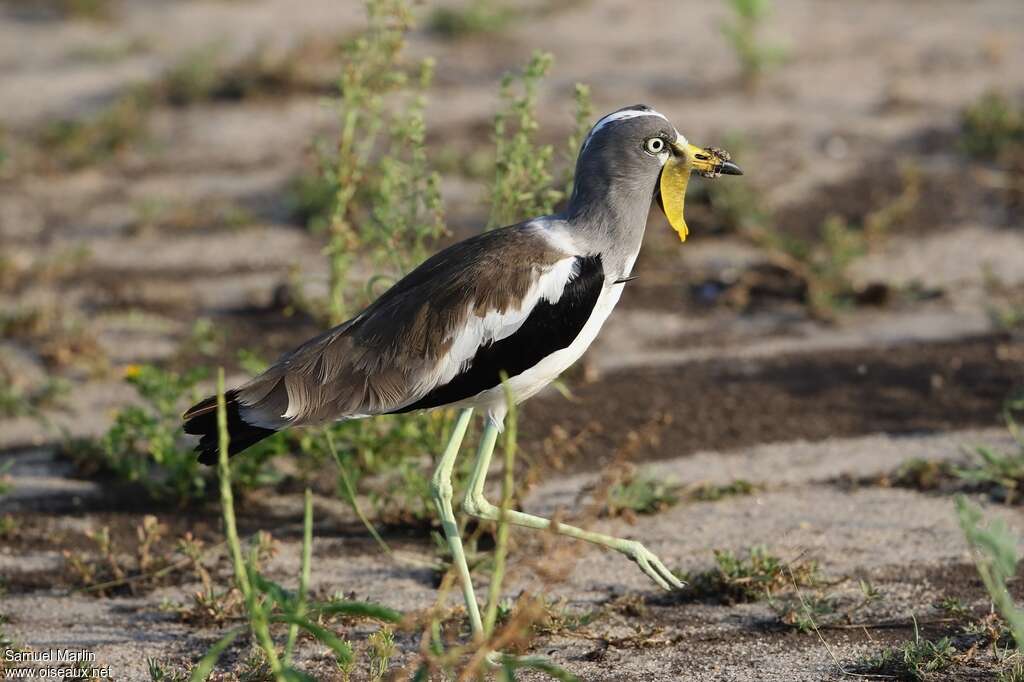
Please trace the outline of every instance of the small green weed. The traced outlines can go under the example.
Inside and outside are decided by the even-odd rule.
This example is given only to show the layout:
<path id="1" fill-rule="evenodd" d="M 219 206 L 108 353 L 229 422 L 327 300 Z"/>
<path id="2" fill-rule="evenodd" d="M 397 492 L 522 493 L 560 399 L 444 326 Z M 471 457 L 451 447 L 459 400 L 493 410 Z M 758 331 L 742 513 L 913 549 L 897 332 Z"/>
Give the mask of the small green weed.
<path id="1" fill-rule="evenodd" d="M 819 241 L 813 244 L 800 241 L 795 238 L 785 238 L 774 234 L 764 245 L 782 256 L 787 268 L 802 277 L 807 287 L 807 303 L 810 310 L 820 316 L 831 317 L 838 309 L 848 307 L 852 304 L 854 296 L 853 284 L 848 277 L 847 271 L 851 263 L 866 252 L 866 244 L 861 233 L 850 228 L 846 222 L 837 216 L 830 216 L 821 227 Z"/>
<path id="2" fill-rule="evenodd" d="M 11 514 L 5 514 L 0 517 L 0 539 L 11 540 L 18 537 L 21 526 L 19 520 Z M 8 493 L 12 488 L 11 484 L 0 481 L 0 485 L 7 486 L 4 490 L 0 491 L 0 497 Z"/>
<path id="3" fill-rule="evenodd" d="M 104 374 L 108 366 L 108 359 L 86 319 L 56 303 L 45 307 L 21 307 L 0 314 L 0 337 L 29 342 L 49 369 L 53 369 L 74 366 L 96 375 Z"/>
<path id="4" fill-rule="evenodd" d="M 82 275 L 92 256 L 91 250 L 85 244 L 78 244 L 26 260 L 17 259 L 7 254 L 0 254 L 0 291 L 17 293 L 27 286 L 42 284 L 57 286 Z"/>
<path id="5" fill-rule="evenodd" d="M 385 626 L 375 632 L 368 637 L 369 651 L 369 677 L 372 682 L 378 682 L 383 679 L 389 668 L 391 658 L 396 654 L 396 648 L 393 629 Z"/>
<path id="6" fill-rule="evenodd" d="M 813 594 L 796 600 L 788 600 L 779 603 L 773 602 L 781 622 L 804 634 L 814 632 L 823 620 L 832 616 L 838 612 L 838 606 L 835 600 L 827 596 L 817 594 Z"/>
<path id="7" fill-rule="evenodd" d="M 982 266 L 982 279 L 986 298 L 985 307 L 990 320 L 995 329 L 1011 333 L 1024 330 L 1024 289 L 1007 285 L 990 267 Z"/>
<path id="8" fill-rule="evenodd" d="M 996 677 L 997 682 L 1024 682 L 1024 662 L 1017 661 L 1012 663 L 1008 668 L 999 672 L 997 678 Z"/>
<path id="9" fill-rule="evenodd" d="M 53 18 L 64 20 L 70 19 L 108 22 L 115 17 L 115 0 L 42 0 L 32 3 L 25 3 L 14 0 L 6 0 L 5 4 L 14 5 L 34 5 L 33 9 L 41 11 Z"/>
<path id="10" fill-rule="evenodd" d="M 130 366 L 126 372 L 126 379 L 135 389 L 143 405 L 126 407 L 116 413 L 112 427 L 99 441 L 75 441 L 68 447 L 69 455 L 84 469 L 98 468 L 109 471 L 122 480 L 140 484 L 155 499 L 175 498 L 182 503 L 205 495 L 206 480 L 192 450 L 182 445 L 178 438 L 181 399 L 195 388 L 207 373 L 202 370 L 194 370 L 183 375 L 164 371 L 151 366 Z"/>
<path id="11" fill-rule="evenodd" d="M 985 160 L 1004 160 L 1024 149 L 1024 107 L 1013 102 L 1005 95 L 991 90 L 966 108 L 962 115 L 960 144 L 966 154 L 972 157 Z"/>
<path id="12" fill-rule="evenodd" d="M 6 672 L 10 661 L 14 660 L 14 655 L 22 650 L 20 646 L 16 644 L 12 637 L 9 635 L 4 626 L 8 624 L 8 618 L 5 614 L 0 614 L 0 673 Z M 0 587 L 0 596 L 4 592 Z"/>
<path id="13" fill-rule="evenodd" d="M 888 479 L 891 486 L 927 491 L 927 490 L 936 490 L 953 476 L 954 469 L 951 463 L 943 461 L 928 460 L 917 458 L 913 458 L 901 464 L 893 475 Z"/>
<path id="14" fill-rule="evenodd" d="M 219 45 L 195 50 L 171 67 L 160 79 L 130 88 L 94 113 L 83 117 L 59 119 L 46 125 L 33 138 L 37 153 L 33 158 L 38 166 L 68 170 L 78 169 L 107 161 L 127 151 L 140 148 L 148 139 L 150 114 L 159 106 L 185 106 L 212 100 L 239 100 L 301 92 L 326 93 L 329 82 L 303 68 L 308 63 L 337 52 L 337 47 L 325 51 L 321 45 L 311 42 L 301 44 L 293 50 L 277 54 L 259 48 L 235 63 L 225 63 L 222 58 L 223 50 Z M 100 0 L 77 0 L 96 2 Z"/>
<path id="15" fill-rule="evenodd" d="M 948 636 L 934 641 L 921 638 L 915 630 L 915 639 L 897 648 L 886 649 L 880 653 L 856 663 L 851 671 L 859 675 L 883 676 L 900 680 L 917 681 L 931 679 L 933 673 L 945 671 L 954 664 L 958 653 Z"/>
<path id="16" fill-rule="evenodd" d="M 511 8 L 493 0 L 474 0 L 464 7 L 435 7 L 430 13 L 426 22 L 426 29 L 448 40 L 457 40 L 473 36 L 498 33 L 509 25 L 516 17 L 516 12 Z"/>
<path id="17" fill-rule="evenodd" d="M 224 332 L 208 317 L 199 317 L 194 321 L 186 343 L 188 347 L 201 355 L 208 357 L 213 357 L 219 354 L 223 349 L 225 342 Z"/>
<path id="18" fill-rule="evenodd" d="M 13 461 L 7 461 L 0 464 L 0 498 L 9 494 L 13 488 L 12 478 L 9 473 L 13 465 Z"/>
<path id="19" fill-rule="evenodd" d="M 191 447 L 184 441 L 180 429 L 180 415 L 182 406 L 197 395 L 196 385 L 208 375 L 204 369 L 196 369 L 182 374 L 148 365 L 128 367 L 125 380 L 135 388 L 142 404 L 122 408 L 116 414 L 110 430 L 98 440 L 79 440 L 68 442 L 65 452 L 85 471 L 107 471 L 122 481 L 138 484 L 154 499 L 182 504 L 207 498 L 208 474 L 199 463 Z M 237 479 L 243 488 L 250 489 L 273 482 L 275 478 L 264 465 L 281 448 L 278 440 L 270 439 L 269 443 L 257 447 L 240 460 Z"/>
<path id="20" fill-rule="evenodd" d="M 877 485 L 885 487 L 901 487 L 924 491 L 961 491 L 982 492 L 995 500 L 1011 504 L 1020 503 L 1020 491 L 1024 484 L 1024 441 L 1016 416 L 1024 410 L 1024 395 L 1008 398 L 1004 404 L 1003 413 L 1010 432 L 1018 444 L 1018 450 L 1002 452 L 988 446 L 976 446 L 966 453 L 973 456 L 969 461 L 957 463 L 948 461 L 913 458 L 900 465 L 894 472 L 854 481 L 858 484 Z"/>
<path id="21" fill-rule="evenodd" d="M 764 203 L 762 194 L 748 181 L 718 183 L 698 177 L 691 181 L 694 186 L 694 195 L 691 201 L 695 204 L 695 209 L 706 202 L 709 210 L 705 220 L 708 224 L 704 226 L 714 232 L 729 234 L 743 234 L 761 229 L 770 224 L 772 216 Z M 727 142 L 729 150 L 737 148 L 735 144 Z M 741 152 L 734 152 L 735 156 L 740 156 Z"/>
<path id="22" fill-rule="evenodd" d="M 720 485 L 708 484 L 704 484 L 694 487 L 687 491 L 687 497 L 695 501 L 717 501 L 729 497 L 751 495 L 759 488 L 745 479 L 736 479 L 728 483 Z"/>
<path id="23" fill-rule="evenodd" d="M 714 502 L 728 497 L 748 495 L 758 489 L 755 485 L 743 479 L 737 479 L 724 484 L 703 483 L 692 485 L 681 484 L 649 468 L 636 469 L 629 466 L 622 468 L 621 473 L 613 473 L 611 483 L 607 488 L 604 515 L 611 517 L 626 516 L 633 514 L 654 514 L 674 506 L 682 501 L 703 502 Z"/>
<path id="24" fill-rule="evenodd" d="M 92 116 L 80 119 L 61 119 L 46 126 L 35 141 L 44 163 L 63 169 L 77 169 L 107 160 L 141 144 L 146 139 L 148 115 L 154 103 L 151 97 L 141 88 L 119 96 Z"/>
<path id="25" fill-rule="evenodd" d="M 983 516 L 981 510 L 967 501 L 966 497 L 958 496 L 956 500 L 956 509 L 960 523 L 968 544 L 974 555 L 979 575 L 997 611 L 1008 625 L 1019 650 L 1024 651 L 1024 611 L 1015 604 L 1006 585 L 1016 574 L 1017 558 L 1017 541 L 1000 520 L 983 525 Z"/>
<path id="26" fill-rule="evenodd" d="M 720 30 L 733 51 L 739 63 L 744 84 L 749 88 L 756 87 L 763 75 L 772 68 L 782 63 L 787 53 L 782 47 L 764 43 L 757 37 L 761 27 L 771 11 L 771 0 L 727 0 L 732 14 L 730 20 L 722 24 Z"/>
<path id="27" fill-rule="evenodd" d="M 1016 333 L 1024 330 L 1024 296 L 1021 300 L 1000 305 L 993 305 L 991 302 L 986 305 L 987 310 L 994 329 L 1006 332 Z"/>
<path id="28" fill-rule="evenodd" d="M 654 514 L 673 506 L 680 501 L 680 486 L 649 470 L 642 470 L 634 474 L 629 473 L 610 487 L 607 494 L 607 515 L 613 517 L 622 515 L 627 512 L 642 514 Z"/>
<path id="29" fill-rule="evenodd" d="M 1017 501 L 1019 490 L 1024 482 L 1024 453 L 1002 453 L 986 446 L 979 446 L 975 448 L 976 459 L 972 466 L 955 469 L 954 473 L 962 480 L 972 485 L 986 488 L 994 498 L 1013 504 Z"/>
<path id="30" fill-rule="evenodd" d="M 319 167 L 313 170 L 307 169 L 291 179 L 286 190 L 286 199 L 291 219 L 315 232 L 325 231 L 333 208 L 336 190 L 334 183 Z"/>
<path id="31" fill-rule="evenodd" d="M 1019 394 L 1010 397 L 1004 404 L 1003 412 L 1006 423 L 1018 446 L 1017 451 L 1003 453 L 986 446 L 975 447 L 976 460 L 972 465 L 955 469 L 954 474 L 967 484 L 984 488 L 994 497 L 1010 504 L 1014 503 L 1024 483 L 1024 434 L 1016 417 L 1024 411 L 1024 394 Z"/>
<path id="32" fill-rule="evenodd" d="M 406 36 L 412 25 L 412 13 L 404 0 L 370 0 L 367 4 L 368 28 L 345 46 L 338 100 L 339 130 L 337 141 L 331 148 L 322 143 L 318 146 L 322 177 L 332 193 L 314 183 L 300 183 L 300 203 L 306 213 L 315 208 L 325 216 L 329 270 L 328 318 L 333 325 L 344 321 L 354 306 L 365 302 L 372 292 L 361 293 L 362 299 L 352 300 L 347 277 L 354 258 L 361 253 L 369 255 L 377 267 L 385 266 L 392 275 L 402 274 L 425 257 L 428 247 L 444 232 L 438 174 L 430 169 L 425 149 L 424 97 L 433 77 L 433 60 L 426 59 L 410 67 L 403 58 Z M 393 106 L 384 107 L 384 97 L 388 97 Z"/>
<path id="33" fill-rule="evenodd" d="M 161 661 L 155 658 L 147 658 L 147 666 L 151 682 L 188 682 L 189 676 L 182 671 L 168 670 Z"/>
<path id="34" fill-rule="evenodd" d="M 148 41 L 140 37 L 126 37 L 97 44 L 84 45 L 71 49 L 67 54 L 68 59 L 78 64 L 88 64 L 111 65 L 133 56 L 146 54 L 150 50 L 151 46 Z"/>
<path id="35" fill-rule="evenodd" d="M 540 656 L 517 656 L 501 652 L 525 650 L 547 619 L 548 602 L 541 598 L 524 595 L 511 606 L 503 605 L 500 625 L 487 640 L 464 646 L 447 646 L 442 637 L 442 620 L 437 613 L 432 614 L 425 625 L 422 639 L 430 645 L 422 649 L 419 664 L 405 670 L 412 680 L 447 679 L 478 679 L 486 669 L 488 656 L 497 657 L 502 665 L 496 678 L 502 682 L 513 682 L 518 679 L 515 672 L 519 670 L 533 670 L 563 682 L 577 682 L 578 677 Z M 447 589 L 442 585 L 442 595 Z"/>
<path id="36" fill-rule="evenodd" d="M 231 200 L 211 197 L 188 202 L 171 201 L 160 198 L 144 198 L 134 203 L 135 219 L 128 229 L 133 234 L 161 231 L 180 232 L 200 230 L 226 229 L 231 230 L 241 228 L 255 221 L 256 217 L 245 207 Z"/>
<path id="37" fill-rule="evenodd" d="M 688 198 L 689 210 L 700 213 L 695 220 L 700 220 L 702 232 L 746 235 L 768 228 L 773 224 L 774 216 L 761 190 L 746 178 L 736 178 L 734 182 L 718 182 L 695 175 L 691 180 Z M 728 132 L 721 142 L 736 158 L 744 158 L 752 146 L 750 139 L 738 132 Z"/>
<path id="38" fill-rule="evenodd" d="M 66 569 L 73 582 L 101 597 L 108 596 L 109 592 L 105 585 L 111 588 L 123 587 L 133 594 L 142 577 L 149 575 L 162 574 L 162 570 L 171 565 L 169 557 L 154 550 L 166 532 L 166 525 L 159 523 L 155 516 L 146 515 L 136 529 L 136 543 L 132 554 L 128 554 L 115 546 L 108 526 L 86 532 L 84 536 L 94 544 L 94 552 L 86 554 L 68 550 L 63 551 Z"/>
<path id="39" fill-rule="evenodd" d="M 769 553 L 763 546 L 754 546 L 741 556 L 727 550 L 714 550 L 715 567 L 705 572 L 686 576 L 684 582 L 689 583 L 688 589 L 697 599 L 712 599 L 727 604 L 751 602 L 770 598 L 773 593 L 790 586 L 814 586 L 820 579 L 817 563 L 812 561 L 785 562 L 777 556 Z"/>
<path id="40" fill-rule="evenodd" d="M 553 64 L 553 57 L 549 53 L 535 52 L 521 74 L 508 74 L 503 78 L 500 95 L 502 106 L 495 118 L 494 129 L 494 141 L 496 152 L 495 177 L 491 191 L 491 213 L 488 227 L 496 227 L 513 223 L 528 217 L 552 213 L 556 203 L 563 198 L 563 193 L 553 187 L 553 176 L 549 168 L 555 149 L 550 145 L 536 145 L 534 138 L 539 127 L 535 113 L 539 85 Z"/>
<path id="41" fill-rule="evenodd" d="M 580 149 L 592 124 L 593 109 L 590 86 L 577 82 L 574 86 L 574 127 L 564 146 L 563 161 L 565 168 L 563 182 L 563 193 L 565 197 L 571 196 L 574 181 L 576 161 Z"/>
<path id="42" fill-rule="evenodd" d="M 897 224 L 918 205 L 920 197 L 920 174 L 914 167 L 907 167 L 903 172 L 903 187 L 900 194 L 890 202 L 868 213 L 860 226 L 851 226 L 843 218 L 833 215 L 826 219 L 820 228 L 818 239 L 814 241 L 805 240 L 783 233 L 770 224 L 754 224 L 747 232 L 748 237 L 758 246 L 766 250 L 771 260 L 785 270 L 794 274 L 803 282 L 806 290 L 804 296 L 805 302 L 811 313 L 821 318 L 830 319 L 839 311 L 856 304 L 859 293 L 849 275 L 849 267 L 857 259 L 879 244 L 886 237 L 893 225 Z"/>
<path id="43" fill-rule="evenodd" d="M 922 491 L 934 491 L 954 487 L 957 483 L 953 462 L 912 458 L 902 463 L 893 471 L 881 474 L 858 478 L 847 476 L 839 476 L 832 482 L 844 486 L 872 486 L 904 488 Z"/>
<path id="44" fill-rule="evenodd" d="M 11 172 L 11 153 L 9 149 L 9 143 L 6 130 L 0 125 L 0 179 L 8 179 Z"/>
<path id="45" fill-rule="evenodd" d="M 22 416 L 41 417 L 41 410 L 48 408 L 60 407 L 70 388 L 69 382 L 58 377 L 47 376 L 39 386 L 27 387 L 20 382 L 13 379 L 8 373 L 5 365 L 0 362 L 0 418 L 10 418 Z"/>
<path id="46" fill-rule="evenodd" d="M 172 106 L 189 106 L 196 103 L 219 100 L 239 101 L 262 97 L 281 96 L 294 93 L 327 94 L 330 83 L 305 69 L 306 65 L 337 54 L 337 46 L 326 47 L 314 41 L 305 41 L 288 51 L 274 51 L 257 47 L 238 61 L 226 62 L 224 46 L 220 44 L 211 45 L 192 51 L 165 73 L 161 80 L 150 87 L 154 96 L 162 102 Z"/>
<path id="47" fill-rule="evenodd" d="M 803 577 L 798 577 L 794 574 L 784 590 L 772 595 L 769 599 L 769 605 L 778 617 L 780 622 L 804 634 L 818 632 L 821 627 L 851 622 L 852 616 L 882 599 L 882 594 L 873 584 L 865 580 L 859 580 L 860 598 L 852 600 L 845 596 L 826 594 L 823 589 L 816 589 L 808 594 L 802 591 L 799 584 L 793 581 L 799 581 L 825 587 L 833 583 L 824 583 L 815 575 L 810 581 Z"/>
<path id="48" fill-rule="evenodd" d="M 603 615 L 601 609 L 593 609 L 581 612 L 569 611 L 563 601 L 553 602 L 548 601 L 546 608 L 546 619 L 534 625 L 535 631 L 539 634 L 553 635 L 570 633 L 584 628 L 597 620 Z"/>

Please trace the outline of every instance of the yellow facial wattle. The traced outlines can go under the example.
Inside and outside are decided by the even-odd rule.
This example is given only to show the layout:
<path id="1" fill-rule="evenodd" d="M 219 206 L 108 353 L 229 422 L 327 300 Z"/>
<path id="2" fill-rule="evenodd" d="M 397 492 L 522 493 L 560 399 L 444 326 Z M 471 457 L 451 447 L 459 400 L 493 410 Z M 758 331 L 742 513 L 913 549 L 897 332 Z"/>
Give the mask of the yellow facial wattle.
<path id="1" fill-rule="evenodd" d="M 685 194 L 691 172 L 695 171 L 706 177 L 717 177 L 723 174 L 734 175 L 742 175 L 742 170 L 735 164 L 731 162 L 729 153 L 715 147 L 701 148 L 691 144 L 672 144 L 672 152 L 662 169 L 659 188 L 661 204 L 669 223 L 679 236 L 681 241 L 685 241 L 689 231 L 684 216 Z"/>
<path id="2" fill-rule="evenodd" d="M 665 214 L 671 226 L 678 234 L 681 241 L 686 241 L 688 230 L 684 217 L 685 194 L 691 170 L 690 166 L 686 158 L 682 156 L 673 155 L 666 162 L 661 173 L 660 184 L 661 203 Z"/>

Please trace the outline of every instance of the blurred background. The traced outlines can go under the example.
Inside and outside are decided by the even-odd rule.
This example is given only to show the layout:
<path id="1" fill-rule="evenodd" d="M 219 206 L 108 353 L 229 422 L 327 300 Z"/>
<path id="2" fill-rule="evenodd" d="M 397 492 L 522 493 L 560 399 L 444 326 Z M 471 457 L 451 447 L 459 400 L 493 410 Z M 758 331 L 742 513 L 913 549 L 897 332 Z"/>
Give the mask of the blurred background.
<path id="1" fill-rule="evenodd" d="M 709 562 L 709 548 L 776 541 L 790 549 L 814 547 L 832 570 L 893 581 L 893 614 L 932 598 L 910 590 L 922 575 L 965 575 L 962 539 L 950 512 L 922 490 L 965 488 L 945 466 L 976 440 L 1007 445 L 1004 406 L 1024 377 L 1024 5 L 1017 0 L 788 1 L 570 0 L 550 3 L 479 0 L 402 3 L 346 0 L 0 0 L 0 458 L 3 564 L 22 641 L 47 641 L 68 602 L 43 600 L 44 586 L 98 582 L 110 568 L 69 569 L 67 552 L 95 552 L 99 528 L 131 543 L 144 516 L 159 509 L 165 543 L 184 532 L 216 534 L 216 514 L 200 522 L 211 488 L 177 429 L 177 416 L 222 365 L 235 382 L 360 306 L 441 244 L 561 206 L 582 133 L 603 113 L 641 102 L 660 110 L 691 142 L 727 148 L 745 176 L 691 183 L 686 207 L 691 236 L 682 246 L 657 209 L 622 303 L 583 362 L 554 390 L 525 405 L 520 426 L 525 479 L 535 483 L 554 472 L 563 495 L 534 498 L 571 507 L 578 485 L 603 472 L 612 489 L 633 491 L 646 462 L 662 462 L 683 483 L 714 481 L 729 493 L 787 482 L 793 488 L 738 503 L 737 513 L 691 511 L 648 532 L 695 531 L 662 554 L 689 572 Z M 415 546 L 430 525 L 425 483 L 431 445 L 447 427 L 444 416 L 348 430 L 337 435 L 373 518 Z M 324 498 L 340 498 L 323 446 L 297 435 L 253 456 L 243 485 L 290 499 L 310 480 Z M 430 590 L 331 572 L 327 562 L 321 579 L 375 598 L 399 593 L 412 605 L 429 599 Z M 105 643 L 107 658 L 130 665 L 174 647 L 157 640 Z M 844 534 L 825 512 L 838 495 L 849 510 L 871 507 L 879 518 Z M 602 592 L 599 563 L 572 578 L 567 594 Z M 287 543 L 295 505 L 273 513 L 251 498 L 251 519 L 277 518 Z M 996 501 L 1011 501 L 1024 466 L 984 488 Z M 776 663 L 779 670 L 816 670 L 824 653 L 816 649 Z M 360 532 L 339 500 L 336 542 L 348 548 Z M 113 612 L 85 599 L 75 611 L 96 630 Z M 753 670 L 744 653 L 706 653 L 730 670 Z M 629 497 L 603 516 L 639 513 L 661 508 Z M 703 607 L 685 618 L 718 624 L 736 615 Z M 673 627 L 680 605 L 655 602 L 662 627 Z M 701 656 L 692 652 L 670 664 L 680 676 Z M 908 550 L 923 525 L 936 541 Z M 909 460 L 926 462 L 905 480 L 896 475 Z M 185 627 L 176 622 L 152 626 L 169 637 Z M 858 482 L 882 497 L 856 500 Z M 901 479 L 915 494 L 889 491 Z M 638 656 L 639 671 L 662 669 Z"/>

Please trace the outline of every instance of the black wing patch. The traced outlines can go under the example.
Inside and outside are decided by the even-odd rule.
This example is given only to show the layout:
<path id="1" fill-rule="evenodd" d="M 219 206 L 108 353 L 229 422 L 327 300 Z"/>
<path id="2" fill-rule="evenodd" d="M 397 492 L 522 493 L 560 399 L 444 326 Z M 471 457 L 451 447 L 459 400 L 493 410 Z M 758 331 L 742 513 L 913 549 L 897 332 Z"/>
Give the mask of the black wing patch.
<path id="1" fill-rule="evenodd" d="M 446 384 L 435 388 L 417 401 L 392 412 L 399 413 L 436 407 L 460 401 L 500 385 L 502 369 L 511 377 L 516 376 L 537 364 L 545 357 L 572 344 L 590 317 L 603 288 L 605 278 L 600 256 L 576 257 L 576 277 L 567 283 L 560 298 L 553 303 L 541 299 L 521 327 L 512 335 L 479 348 L 468 367 Z"/>

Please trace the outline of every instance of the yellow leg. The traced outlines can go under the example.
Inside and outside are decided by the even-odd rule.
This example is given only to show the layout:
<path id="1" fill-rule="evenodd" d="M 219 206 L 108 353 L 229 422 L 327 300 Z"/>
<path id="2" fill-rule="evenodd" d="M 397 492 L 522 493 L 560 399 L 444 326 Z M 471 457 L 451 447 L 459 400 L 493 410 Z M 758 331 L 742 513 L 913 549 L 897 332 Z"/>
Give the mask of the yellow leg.
<path id="1" fill-rule="evenodd" d="M 638 542 L 589 531 L 574 526 L 554 523 L 553 530 L 561 534 L 610 548 L 623 553 L 632 560 L 657 584 L 667 590 L 681 588 L 683 584 L 657 557 Z M 483 490 L 498 432 L 500 427 L 489 419 L 482 437 L 474 470 L 463 503 L 463 511 L 478 518 L 495 521 L 501 517 L 501 509 L 493 505 L 484 497 Z M 524 527 L 543 530 L 552 529 L 552 520 L 508 509 L 505 517 L 510 523 Z"/>
<path id="2" fill-rule="evenodd" d="M 462 544 L 458 526 L 452 507 L 453 488 L 451 480 L 454 463 L 467 429 L 473 411 L 471 407 L 461 411 L 453 428 L 452 434 L 432 478 L 432 494 L 439 513 L 442 527 L 452 555 L 454 564 L 460 580 L 468 614 L 475 639 L 482 639 L 484 635 L 482 622 Z"/>

